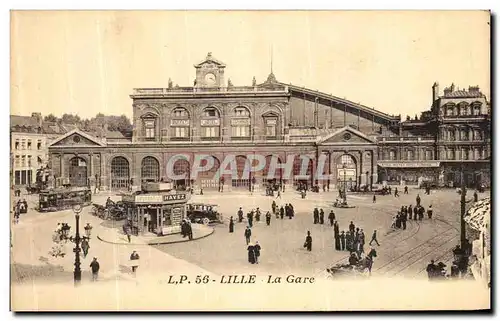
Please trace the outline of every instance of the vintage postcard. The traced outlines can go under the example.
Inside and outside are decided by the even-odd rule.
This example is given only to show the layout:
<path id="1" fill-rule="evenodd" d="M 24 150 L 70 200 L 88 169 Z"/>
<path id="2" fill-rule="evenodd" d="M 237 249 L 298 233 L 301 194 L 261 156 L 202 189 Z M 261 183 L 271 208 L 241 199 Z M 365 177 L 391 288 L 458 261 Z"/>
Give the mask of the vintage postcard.
<path id="1" fill-rule="evenodd" d="M 11 11 L 11 101 L 10 134 L 11 310 L 16 311 L 307 311 L 490 310 L 490 200 L 491 172 L 490 11 Z"/>

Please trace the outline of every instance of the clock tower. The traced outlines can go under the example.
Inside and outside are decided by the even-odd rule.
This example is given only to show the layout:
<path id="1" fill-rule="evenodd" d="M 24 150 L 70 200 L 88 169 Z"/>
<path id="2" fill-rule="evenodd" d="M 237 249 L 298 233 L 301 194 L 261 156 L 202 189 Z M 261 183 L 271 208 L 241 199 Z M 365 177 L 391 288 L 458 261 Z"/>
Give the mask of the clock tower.
<path id="1" fill-rule="evenodd" d="M 196 88 L 217 88 L 224 87 L 224 72 L 225 64 L 218 60 L 213 57 L 211 52 L 209 52 L 204 60 L 194 66 L 196 69 Z"/>

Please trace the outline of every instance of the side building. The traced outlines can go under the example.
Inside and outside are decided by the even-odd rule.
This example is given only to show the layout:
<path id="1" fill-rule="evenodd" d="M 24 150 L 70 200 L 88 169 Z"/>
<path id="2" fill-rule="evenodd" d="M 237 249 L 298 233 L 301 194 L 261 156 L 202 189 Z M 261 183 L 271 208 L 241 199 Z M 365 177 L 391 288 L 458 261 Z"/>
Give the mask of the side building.
<path id="1" fill-rule="evenodd" d="M 225 189 L 247 189 L 253 184 L 259 185 L 267 181 L 271 155 L 278 156 L 281 163 L 287 162 L 291 155 L 308 156 L 307 174 L 315 173 L 319 159 L 327 159 L 323 172 L 326 178 L 316 183 L 313 178 L 301 176 L 301 159 L 297 156 L 293 160 L 292 177 L 286 178 L 279 169 L 271 179 L 291 186 L 300 183 L 310 185 L 328 185 L 332 188 L 339 184 L 354 186 L 369 185 L 385 180 L 412 183 L 418 183 L 419 169 L 430 169 L 428 176 L 438 179 L 443 166 L 439 157 L 437 128 L 440 121 L 437 107 L 444 98 L 436 98 L 430 112 L 419 121 L 401 121 L 400 116 L 394 116 L 332 95 L 277 81 L 272 72 L 263 83 L 258 84 L 254 78 L 251 86 L 234 86 L 229 79 L 225 80 L 225 64 L 214 58 L 210 52 L 203 61 L 195 65 L 196 76 L 193 87 L 180 87 L 169 81 L 167 88 L 136 88 L 131 96 L 133 109 L 133 131 L 131 139 L 120 137 L 98 138 L 77 130 L 70 131 L 49 145 L 50 165 L 55 175 L 73 185 L 88 184 L 114 190 L 138 188 L 143 181 L 158 181 L 166 179 L 166 169 L 171 163 L 175 174 L 186 174 L 186 178 L 173 182 L 178 186 L 191 186 L 217 190 L 222 184 Z M 264 169 L 247 178 L 224 177 L 222 181 L 215 176 L 218 168 L 227 155 L 235 155 L 238 172 L 240 177 L 252 153 L 267 157 Z M 192 178 L 190 169 L 197 154 L 211 155 L 215 160 L 215 167 Z M 406 146 L 414 148 L 417 141 L 421 148 L 409 153 Z M 408 164 L 392 166 L 391 162 Z M 408 165 L 409 160 L 419 165 Z"/>

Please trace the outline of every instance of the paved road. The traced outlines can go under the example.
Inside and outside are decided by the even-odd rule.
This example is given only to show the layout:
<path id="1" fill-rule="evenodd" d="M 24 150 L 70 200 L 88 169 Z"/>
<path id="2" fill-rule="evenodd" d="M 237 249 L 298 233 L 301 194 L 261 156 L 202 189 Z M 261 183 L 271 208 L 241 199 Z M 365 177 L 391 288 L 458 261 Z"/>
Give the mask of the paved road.
<path id="1" fill-rule="evenodd" d="M 228 233 L 227 223 L 216 227 L 216 233 L 202 242 L 157 246 L 160 250 L 219 274 L 236 273 L 301 273 L 305 275 L 315 274 L 336 263 L 347 260 L 346 252 L 334 251 L 333 229 L 328 225 L 312 225 L 312 209 L 316 206 L 322 207 L 327 214 L 332 207 L 331 200 L 335 198 L 334 193 L 309 194 L 304 201 L 294 192 L 285 192 L 281 203 L 293 203 L 297 214 L 295 218 L 282 220 L 273 218 L 269 227 L 263 222 L 255 224 L 252 233 L 254 241 L 258 240 L 263 249 L 260 265 L 252 265 L 247 262 L 246 246 L 243 234 L 246 223 L 237 224 L 233 234 Z M 341 230 L 346 230 L 350 221 L 364 230 L 368 241 L 373 230 L 378 229 L 380 246 L 376 247 L 378 254 L 374 267 L 374 275 L 420 277 L 425 278 L 424 269 L 431 259 L 438 261 L 450 262 L 452 256 L 450 250 L 459 243 L 459 197 L 454 190 L 433 191 L 430 196 L 421 194 L 422 204 L 427 208 L 432 203 L 434 210 L 434 220 L 409 221 L 407 230 L 390 231 L 389 227 L 393 216 L 402 205 L 415 204 L 415 199 L 420 190 L 410 190 L 409 194 L 396 198 L 392 196 L 378 196 L 376 204 L 372 203 L 371 195 L 349 195 L 349 203 L 358 206 L 354 209 L 334 209 Z M 237 209 L 241 206 L 246 211 L 258 207 L 265 211 L 270 210 L 272 199 L 261 195 L 233 194 L 196 196 L 195 200 L 213 202 L 220 204 L 220 209 L 227 219 L 230 215 L 236 216 Z M 308 229 L 313 235 L 313 252 L 307 252 L 302 247 Z"/>

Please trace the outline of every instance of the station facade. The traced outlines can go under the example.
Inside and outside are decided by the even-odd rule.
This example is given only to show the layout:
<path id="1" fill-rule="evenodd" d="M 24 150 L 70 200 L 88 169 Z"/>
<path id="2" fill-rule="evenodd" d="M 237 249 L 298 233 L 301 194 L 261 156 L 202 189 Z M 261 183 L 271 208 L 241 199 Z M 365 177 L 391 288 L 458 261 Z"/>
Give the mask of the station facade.
<path id="1" fill-rule="evenodd" d="M 465 90 L 455 90 L 453 85 L 440 96 L 437 83 L 432 87 L 433 101 L 430 110 L 425 112 L 417 119 L 402 121 L 400 116 L 395 116 L 331 95 L 281 82 L 271 73 L 264 83 L 257 84 L 255 77 L 250 86 L 233 86 L 230 80 L 225 81 L 225 64 L 215 58 L 209 53 L 206 59 L 195 65 L 196 78 L 192 87 L 173 86 L 170 80 L 167 88 L 137 88 L 131 95 L 133 110 L 133 138 L 95 137 L 76 129 L 53 141 L 49 147 L 50 165 L 56 181 L 73 185 L 96 185 L 103 189 L 119 190 L 139 187 L 141 182 L 167 180 L 166 168 L 174 155 L 185 155 L 171 163 L 175 174 L 186 174 L 186 179 L 176 180 L 173 184 L 208 189 L 248 189 L 252 184 L 261 185 L 270 179 L 268 171 L 272 154 L 282 163 L 295 154 L 291 177 L 284 177 L 281 169 L 272 174 L 271 181 L 291 186 L 300 183 L 311 185 L 327 185 L 331 188 L 343 184 L 354 187 L 384 182 L 396 184 L 417 184 L 424 179 L 453 185 L 459 183 L 463 176 L 469 185 L 480 181 L 489 184 L 490 172 L 490 114 L 488 102 L 477 86 Z M 216 161 L 212 169 L 191 177 L 191 168 L 196 155 L 210 155 Z M 241 177 L 251 154 L 263 155 L 267 160 L 264 168 L 248 177 Z M 228 155 L 234 155 L 239 178 L 225 175 L 222 180 L 216 175 L 220 165 Z M 320 159 L 326 159 L 322 180 L 316 181 L 314 177 Z M 306 171 L 302 170 L 303 162 L 299 155 L 307 157 Z"/>

